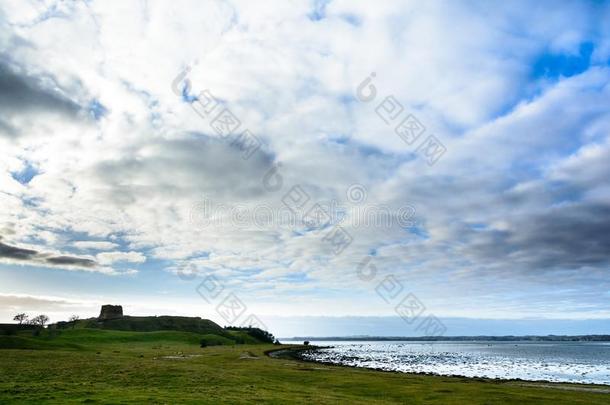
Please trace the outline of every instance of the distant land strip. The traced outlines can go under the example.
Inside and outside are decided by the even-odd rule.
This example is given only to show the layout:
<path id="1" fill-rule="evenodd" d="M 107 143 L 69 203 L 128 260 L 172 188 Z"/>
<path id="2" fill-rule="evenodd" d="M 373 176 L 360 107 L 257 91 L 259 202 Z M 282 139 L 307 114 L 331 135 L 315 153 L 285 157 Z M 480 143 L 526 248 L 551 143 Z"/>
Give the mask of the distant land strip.
<path id="1" fill-rule="evenodd" d="M 577 335 L 573 336 L 561 335 L 555 335 L 537 336 L 533 335 L 519 336 L 505 335 L 507 336 L 430 336 L 410 337 L 388 336 L 364 336 L 330 337 L 301 337 L 281 338 L 281 340 L 292 341 L 555 341 L 578 342 L 610 342 L 610 335 Z"/>

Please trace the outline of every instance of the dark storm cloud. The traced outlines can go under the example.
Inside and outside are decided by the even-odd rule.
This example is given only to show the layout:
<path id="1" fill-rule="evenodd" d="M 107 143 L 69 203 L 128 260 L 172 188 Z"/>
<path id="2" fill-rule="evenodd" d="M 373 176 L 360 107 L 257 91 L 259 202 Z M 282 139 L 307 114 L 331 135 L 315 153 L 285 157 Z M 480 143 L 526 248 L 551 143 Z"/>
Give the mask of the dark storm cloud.
<path id="1" fill-rule="evenodd" d="M 230 197 L 236 199 L 254 198 L 265 194 L 262 183 L 263 178 L 273 164 L 273 154 L 259 149 L 247 159 L 243 158 L 242 151 L 229 140 L 221 140 L 198 133 L 185 135 L 183 139 L 173 140 L 155 140 L 142 145 L 136 153 L 132 153 L 120 160 L 103 162 L 94 168 L 94 176 L 108 187 L 109 197 L 119 203 L 132 203 L 142 196 L 169 195 L 191 195 L 196 193 L 213 196 L 217 198 Z M 129 187 L 122 187 L 121 184 L 129 184 Z"/>
<path id="2" fill-rule="evenodd" d="M 20 248 L 13 246 L 8 245 L 0 242 L 0 257 L 4 257 L 19 260 L 26 260 L 33 259 L 38 253 L 37 251 L 33 250 Z"/>
<path id="3" fill-rule="evenodd" d="M 445 178 L 431 177 L 404 185 L 405 193 L 417 202 L 418 211 L 433 236 L 423 244 L 426 248 L 414 253 L 435 260 L 439 268 L 453 267 L 464 260 L 468 274 L 488 276 L 495 273 L 500 277 L 524 276 L 552 280 L 564 270 L 575 270 L 584 275 L 607 269 L 610 265 L 610 201 L 606 196 L 610 179 L 607 161 L 610 156 L 610 147 L 601 144 L 570 155 L 548 170 L 538 179 L 519 179 L 515 173 L 480 169 L 474 176 L 453 177 L 450 182 Z"/>
<path id="4" fill-rule="evenodd" d="M 43 252 L 31 249 L 27 249 L 13 246 L 0 242 L 0 259 L 4 258 L 20 262 L 27 262 L 27 264 L 37 265 L 46 264 L 60 267 L 65 266 L 85 268 L 95 268 L 98 264 L 96 261 L 86 258 L 72 256 L 60 255 L 58 256 Z"/>
<path id="5" fill-rule="evenodd" d="M 510 229 L 501 231 L 495 230 L 475 230 L 461 229 L 462 238 L 471 242 L 459 252 L 478 261 L 504 263 L 516 270 L 522 269 L 527 272 L 538 272 L 561 268 L 566 269 L 575 269 L 587 266 L 596 267 L 610 265 L 610 206 L 583 203 L 551 208 L 543 213 L 530 213 L 526 216 L 517 216 L 510 220 Z"/>
<path id="6" fill-rule="evenodd" d="M 60 92 L 52 77 L 43 78 L 30 76 L 9 66 L 5 61 L 0 60 L 0 118 L 0 134 L 13 138 L 21 133 L 10 121 L 15 118 L 26 117 L 31 121 L 36 119 L 36 114 L 43 112 L 53 113 L 72 118 L 76 118 L 81 108 L 78 104 L 70 100 Z"/>
<path id="7" fill-rule="evenodd" d="M 6 64 L 0 61 L 0 107 L 5 111 L 16 111 L 41 109 L 48 110 L 52 110 L 67 114 L 75 114 L 79 111 L 80 106 L 59 93 L 58 90 L 50 88 L 54 84 L 52 79 L 46 80 L 51 82 L 45 86 L 44 81 L 37 77 L 31 77 L 25 74 L 16 72 Z"/>
<path id="8" fill-rule="evenodd" d="M 98 264 L 94 260 L 75 257 L 67 256 L 58 256 L 56 257 L 46 258 L 46 262 L 57 265 L 69 265 L 83 267 L 94 267 Z"/>
<path id="9" fill-rule="evenodd" d="M 520 223 L 521 228 L 514 238 L 515 243 L 521 251 L 529 252 L 532 258 L 532 264 L 544 268 L 560 266 L 565 267 L 577 267 L 589 265 L 602 265 L 610 262 L 610 206 L 587 204 L 576 205 L 550 209 L 542 214 L 536 215 Z"/>

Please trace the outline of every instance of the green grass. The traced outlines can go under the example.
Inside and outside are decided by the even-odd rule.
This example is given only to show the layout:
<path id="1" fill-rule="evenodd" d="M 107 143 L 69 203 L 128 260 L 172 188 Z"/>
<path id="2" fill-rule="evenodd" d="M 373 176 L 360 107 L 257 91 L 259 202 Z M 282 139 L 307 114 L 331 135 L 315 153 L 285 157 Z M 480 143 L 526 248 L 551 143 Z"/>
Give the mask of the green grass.
<path id="1" fill-rule="evenodd" d="M 285 358 L 276 359 L 265 356 L 264 351 L 278 348 L 272 345 L 236 345 L 199 348 L 200 335 L 184 332 L 134 332 L 74 329 L 62 331 L 58 334 L 48 333 L 39 337 L 15 336 L 0 336 L 0 347 L 28 344 L 27 348 L 0 349 L 0 403 L 243 403 L 281 403 L 336 404 L 340 403 L 473 404 L 610 404 L 610 394 L 591 392 L 596 387 L 565 384 L 540 384 L 511 381 L 499 381 L 393 373 L 301 362 Z M 37 343 L 38 350 L 30 350 Z"/>
<path id="2" fill-rule="evenodd" d="M 261 343 L 244 332 L 227 331 L 225 336 L 210 333 L 202 334 L 179 331 L 163 331 L 141 332 L 97 329 L 69 329 L 51 330 L 47 329 L 39 332 L 39 336 L 33 336 L 31 331 L 23 331 L 11 336 L 0 336 L 0 348 L 17 349 L 56 349 L 67 348 L 93 350 L 100 345 L 142 343 L 163 343 L 199 345 L 202 339 L 210 346 L 221 345 L 236 345 L 236 338 L 248 345 Z"/>
<path id="3" fill-rule="evenodd" d="M 57 341 L 47 341 L 37 338 L 21 336 L 0 336 L 0 347 L 4 349 L 18 349 L 41 350 L 50 350 L 63 348 L 64 349 L 82 349 L 81 345 L 70 343 L 64 343 Z"/>

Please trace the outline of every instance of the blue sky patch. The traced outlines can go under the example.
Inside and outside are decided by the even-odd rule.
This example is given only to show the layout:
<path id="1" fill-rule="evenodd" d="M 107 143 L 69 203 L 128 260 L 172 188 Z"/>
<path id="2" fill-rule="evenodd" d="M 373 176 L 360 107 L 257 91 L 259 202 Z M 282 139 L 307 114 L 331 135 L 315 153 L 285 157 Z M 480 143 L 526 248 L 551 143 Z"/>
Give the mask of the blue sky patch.
<path id="1" fill-rule="evenodd" d="M 319 21 L 325 18 L 326 16 L 326 7 L 330 2 L 330 0 L 315 0 L 313 10 L 307 15 L 310 20 L 313 21 Z"/>
<path id="2" fill-rule="evenodd" d="M 543 78 L 555 80 L 561 77 L 570 77 L 582 73 L 588 69 L 591 63 L 591 56 L 595 47 L 592 42 L 584 42 L 580 45 L 578 55 L 574 55 L 550 53 L 543 53 L 533 65 L 533 75 L 535 79 Z"/>
<path id="3" fill-rule="evenodd" d="M 96 99 L 93 99 L 89 104 L 88 109 L 89 113 L 94 117 L 94 119 L 98 120 L 104 117 L 108 112 L 107 108 Z"/>
<path id="4" fill-rule="evenodd" d="M 419 237 L 420 238 L 425 240 L 429 239 L 429 235 L 427 231 L 424 228 L 420 227 L 410 227 L 409 229 L 408 227 L 408 232 Z"/>
<path id="5" fill-rule="evenodd" d="M 185 102 L 191 103 L 197 100 L 197 97 L 191 94 L 190 93 L 190 86 L 188 82 L 185 82 L 185 83 L 182 89 L 182 100 Z"/>
<path id="6" fill-rule="evenodd" d="M 31 164 L 30 162 L 26 162 L 25 167 L 21 171 L 17 172 L 12 172 L 11 175 L 14 179 L 20 183 L 25 185 L 29 183 L 32 179 L 40 173 L 38 169 Z"/>

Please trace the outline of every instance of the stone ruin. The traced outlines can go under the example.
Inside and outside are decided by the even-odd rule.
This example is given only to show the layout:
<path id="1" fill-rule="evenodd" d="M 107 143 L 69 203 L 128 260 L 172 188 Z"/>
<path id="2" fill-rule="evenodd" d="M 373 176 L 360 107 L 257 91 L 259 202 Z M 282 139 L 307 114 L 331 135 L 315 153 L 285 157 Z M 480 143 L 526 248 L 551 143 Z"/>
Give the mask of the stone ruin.
<path id="1" fill-rule="evenodd" d="M 121 305 L 103 305 L 101 308 L 100 317 L 99 315 L 99 320 L 107 320 L 121 318 L 123 317 L 123 309 Z"/>

